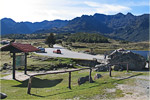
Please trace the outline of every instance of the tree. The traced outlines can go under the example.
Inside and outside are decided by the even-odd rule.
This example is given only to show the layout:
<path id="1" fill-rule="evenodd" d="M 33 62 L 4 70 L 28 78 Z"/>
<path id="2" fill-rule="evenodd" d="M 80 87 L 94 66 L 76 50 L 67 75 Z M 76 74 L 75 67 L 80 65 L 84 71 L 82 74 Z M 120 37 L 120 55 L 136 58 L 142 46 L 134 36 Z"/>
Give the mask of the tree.
<path id="1" fill-rule="evenodd" d="M 49 33 L 51 34 L 46 38 L 45 44 L 46 44 L 51 48 L 53 48 L 53 44 L 54 45 L 56 40 L 53 33 Z"/>
<path id="2" fill-rule="evenodd" d="M 15 39 L 14 39 L 9 42 L 11 43 L 15 42 Z"/>

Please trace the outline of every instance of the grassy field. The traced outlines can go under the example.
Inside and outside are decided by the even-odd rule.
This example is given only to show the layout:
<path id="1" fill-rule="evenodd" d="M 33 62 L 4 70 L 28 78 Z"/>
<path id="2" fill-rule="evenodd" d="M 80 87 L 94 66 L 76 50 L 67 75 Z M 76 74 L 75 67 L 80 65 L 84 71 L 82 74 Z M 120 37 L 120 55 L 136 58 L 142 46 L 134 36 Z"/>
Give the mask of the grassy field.
<path id="1" fill-rule="evenodd" d="M 28 80 L 23 81 L 7 80 L 1 80 L 1 92 L 6 93 L 8 96 L 6 100 L 8 99 L 12 99 L 16 100 L 21 99 L 38 99 L 42 100 L 47 99 L 55 100 L 62 99 L 71 99 L 75 98 L 86 99 L 92 99 L 96 97 L 94 96 L 98 96 L 99 98 L 112 99 L 122 97 L 124 96 L 123 91 L 119 90 L 121 89 L 116 89 L 113 93 L 111 92 L 106 93 L 106 89 L 112 89 L 116 88 L 117 84 L 134 84 L 134 80 L 129 78 L 130 79 L 122 79 L 124 80 L 119 79 L 115 79 L 115 77 L 126 76 L 136 76 L 141 75 L 144 73 L 136 72 L 130 72 L 130 74 L 126 74 L 126 72 L 112 72 L 112 76 L 114 77 L 109 77 L 109 73 L 107 72 L 92 72 L 92 76 L 93 78 L 96 73 L 100 73 L 102 76 L 103 77 L 94 81 L 96 82 L 92 83 L 86 82 L 86 83 L 79 86 L 78 87 L 77 81 L 79 77 L 81 77 L 85 76 L 89 74 L 89 71 L 80 71 L 76 72 L 73 72 L 72 75 L 72 80 L 71 82 L 72 88 L 71 90 L 67 88 L 68 86 L 68 73 L 62 74 L 51 75 L 47 75 L 36 77 L 33 78 L 32 88 L 31 91 L 31 95 L 27 94 L 27 84 Z"/>
<path id="2" fill-rule="evenodd" d="M 90 50 L 90 48 L 93 48 L 93 52 L 97 54 L 105 54 L 103 53 L 107 52 L 121 48 L 123 48 L 127 50 L 149 50 L 149 42 L 131 42 L 123 43 L 123 42 L 110 39 L 109 40 L 110 43 L 76 43 L 78 42 L 74 43 L 71 43 L 71 46 L 70 43 L 62 42 L 64 43 L 62 43 L 64 47 L 65 45 L 67 49 L 68 48 L 74 51 L 81 51 Z M 21 43 L 27 43 L 32 45 L 36 47 L 40 46 L 43 47 L 47 47 L 49 46 L 45 45 L 44 41 L 46 40 L 44 39 L 30 39 L 26 40 L 22 39 L 16 39 L 16 42 Z M 7 39 L 3 39 L 1 40 L 5 40 Z"/>
<path id="3" fill-rule="evenodd" d="M 111 43 L 72 43 L 72 46 L 70 48 L 75 51 L 82 51 L 89 50 L 90 52 L 90 48 L 93 48 L 93 52 L 96 54 L 104 54 L 105 52 L 109 53 L 110 51 L 115 50 L 120 48 L 124 48 L 126 50 L 149 50 L 149 43 L 147 42 L 131 43 L 130 42 L 128 43 L 121 43 L 118 41 L 111 40 Z"/>
<path id="4" fill-rule="evenodd" d="M 67 65 L 71 64 L 75 66 L 74 67 L 78 68 L 78 66 L 76 66 L 74 61 L 72 59 L 68 58 L 56 58 L 48 57 L 37 55 L 33 53 L 29 53 L 29 55 L 27 57 L 27 69 L 30 70 L 37 70 L 35 71 L 42 70 L 53 70 L 52 66 L 53 67 L 57 66 L 61 64 L 61 65 L 65 64 Z M 2 68 L 4 64 L 6 63 L 9 65 L 7 66 L 12 66 L 12 57 L 11 57 L 9 52 L 1 52 L 1 59 L 0 57 L 1 62 L 1 66 Z M 17 69 L 24 70 L 24 66 L 19 66 L 21 67 L 16 67 Z M 19 55 L 21 54 L 16 54 Z"/>

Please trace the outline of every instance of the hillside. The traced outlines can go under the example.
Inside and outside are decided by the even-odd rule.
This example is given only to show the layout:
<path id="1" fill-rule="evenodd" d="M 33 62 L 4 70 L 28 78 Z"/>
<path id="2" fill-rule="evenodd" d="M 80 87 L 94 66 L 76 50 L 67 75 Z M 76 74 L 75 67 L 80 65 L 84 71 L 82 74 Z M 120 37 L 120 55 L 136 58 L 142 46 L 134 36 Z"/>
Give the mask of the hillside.
<path id="1" fill-rule="evenodd" d="M 111 38 L 116 39 L 120 39 L 130 41 L 148 41 L 149 27 L 148 28 L 149 22 L 149 14 L 144 14 L 140 16 L 134 16 L 133 14 L 129 13 L 125 15 L 121 13 L 119 13 L 115 15 L 107 15 L 99 14 L 95 14 L 92 16 L 84 15 L 80 17 L 74 18 L 74 19 L 69 21 L 67 25 L 61 28 L 54 28 L 42 31 L 43 30 L 36 31 L 36 33 L 46 33 L 50 32 L 61 33 L 66 33 L 64 32 L 71 33 L 83 32 L 90 33 L 99 33 L 103 35 L 105 35 Z"/>
<path id="2" fill-rule="evenodd" d="M 67 25 L 61 28 L 54 28 L 46 30 L 43 31 L 43 30 L 36 31 L 35 33 L 46 33 L 50 32 L 61 33 L 66 33 L 64 32 L 71 33 L 83 32 L 90 33 L 99 33 L 103 35 L 105 35 L 111 38 L 116 39 L 120 39 L 130 41 L 148 41 L 149 39 L 149 26 L 148 28 L 149 22 L 149 14 L 144 14 L 140 16 L 134 16 L 133 14 L 129 13 L 125 15 L 121 13 L 119 13 L 115 15 L 107 15 L 99 14 L 95 14 L 92 16 L 84 15 L 80 17 L 74 18 L 74 19 L 69 21 Z"/>
<path id="3" fill-rule="evenodd" d="M 67 39 L 68 42 L 76 42 L 89 43 L 108 43 L 109 42 L 107 38 L 103 36 L 99 35 L 101 34 L 97 34 L 83 33 L 78 33 L 74 34 L 71 34 Z"/>
<path id="4" fill-rule="evenodd" d="M 2 19 L 1 20 L 1 27 L 2 25 L 1 29 L 1 33 L 2 35 L 11 34 L 29 34 L 34 32 L 35 31 L 40 30 L 44 30 L 56 27 L 59 28 L 64 26 L 69 22 L 65 20 L 66 21 L 61 20 L 47 21 L 47 20 L 40 22 L 33 22 L 35 23 L 29 22 L 16 22 L 13 20 L 9 18 L 4 18 Z"/>
<path id="5" fill-rule="evenodd" d="M 81 17 L 77 17 L 71 20 L 67 21 L 58 20 L 50 21 L 37 22 L 33 23 L 29 22 L 23 22 L 17 23 L 10 19 L 6 19 L 6 18 L 1 20 L 2 24 L 2 36 L 3 34 L 18 33 L 52 33 L 50 32 L 57 33 L 77 33 L 81 32 L 88 33 L 98 33 L 102 35 L 104 35 L 111 38 L 116 39 L 124 40 L 137 42 L 142 41 L 148 41 L 149 39 L 149 14 L 145 14 L 138 16 L 134 16 L 133 14 L 129 13 L 125 15 L 121 13 L 119 13 L 115 15 L 108 15 L 100 14 L 96 13 L 96 14 L 88 16 L 89 15 L 82 15 Z"/>

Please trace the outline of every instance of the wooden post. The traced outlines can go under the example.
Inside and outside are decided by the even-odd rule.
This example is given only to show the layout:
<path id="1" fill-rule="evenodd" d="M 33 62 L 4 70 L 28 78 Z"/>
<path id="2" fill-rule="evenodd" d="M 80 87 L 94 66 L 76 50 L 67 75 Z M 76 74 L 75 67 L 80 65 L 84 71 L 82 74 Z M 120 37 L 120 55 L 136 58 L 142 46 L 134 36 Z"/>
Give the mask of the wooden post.
<path id="1" fill-rule="evenodd" d="M 28 89 L 27 93 L 30 94 L 31 94 L 31 90 L 32 80 L 33 77 L 30 77 L 28 83 Z"/>
<path id="2" fill-rule="evenodd" d="M 91 75 L 92 69 L 90 67 L 89 78 L 89 82 L 92 83 L 92 79 Z"/>
<path id="3" fill-rule="evenodd" d="M 69 84 L 68 88 L 71 89 L 71 72 L 69 72 Z"/>
<path id="4" fill-rule="evenodd" d="M 93 48 L 90 48 L 90 51 L 92 55 L 93 53 Z"/>
<path id="5" fill-rule="evenodd" d="M 111 78 L 111 66 L 109 64 L 109 75 Z"/>
<path id="6" fill-rule="evenodd" d="M 24 74 L 27 74 L 27 53 L 25 53 L 25 65 Z"/>
<path id="7" fill-rule="evenodd" d="M 12 71 L 13 75 L 13 79 L 15 79 L 15 72 L 16 60 L 15 62 L 16 58 L 16 56 L 14 52 L 13 54 L 13 73 Z"/>
<path id="8" fill-rule="evenodd" d="M 128 71 L 128 62 L 127 64 L 127 73 Z"/>

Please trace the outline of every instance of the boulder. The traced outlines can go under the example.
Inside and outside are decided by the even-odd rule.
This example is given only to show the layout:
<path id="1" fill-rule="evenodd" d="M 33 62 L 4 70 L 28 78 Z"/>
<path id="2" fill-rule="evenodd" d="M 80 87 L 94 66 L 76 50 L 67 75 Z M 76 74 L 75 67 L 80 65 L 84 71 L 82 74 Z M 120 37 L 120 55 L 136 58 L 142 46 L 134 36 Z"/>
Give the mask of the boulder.
<path id="1" fill-rule="evenodd" d="M 100 74 L 95 73 L 97 74 L 94 76 L 94 80 L 101 78 L 103 76 Z"/>
<path id="2" fill-rule="evenodd" d="M 129 70 L 143 70 L 141 69 L 145 68 L 146 63 L 146 59 L 142 56 L 138 54 L 136 54 L 130 51 L 127 51 L 123 49 L 119 50 L 121 49 L 119 49 L 114 51 L 108 56 L 110 59 L 108 59 L 109 64 L 114 65 L 118 64 L 124 68 L 122 69 L 126 69 L 127 68 L 127 64 L 128 62 L 128 66 Z"/>
<path id="3" fill-rule="evenodd" d="M 5 93 L 0 93 L 0 99 L 5 99 L 7 96 Z"/>
<path id="4" fill-rule="evenodd" d="M 5 70 L 10 69 L 8 70 L 12 69 L 12 66 L 9 66 L 8 63 L 4 63 L 2 68 L 1 69 L 1 70 Z"/>
<path id="5" fill-rule="evenodd" d="M 78 80 L 78 85 L 80 85 L 86 82 L 87 81 L 89 81 L 89 76 L 84 76 L 86 77 L 80 77 Z M 92 77 L 91 78 L 91 82 L 93 82 Z"/>
<path id="6" fill-rule="evenodd" d="M 4 63 L 3 65 L 3 69 L 6 70 L 7 69 L 8 63 Z"/>

